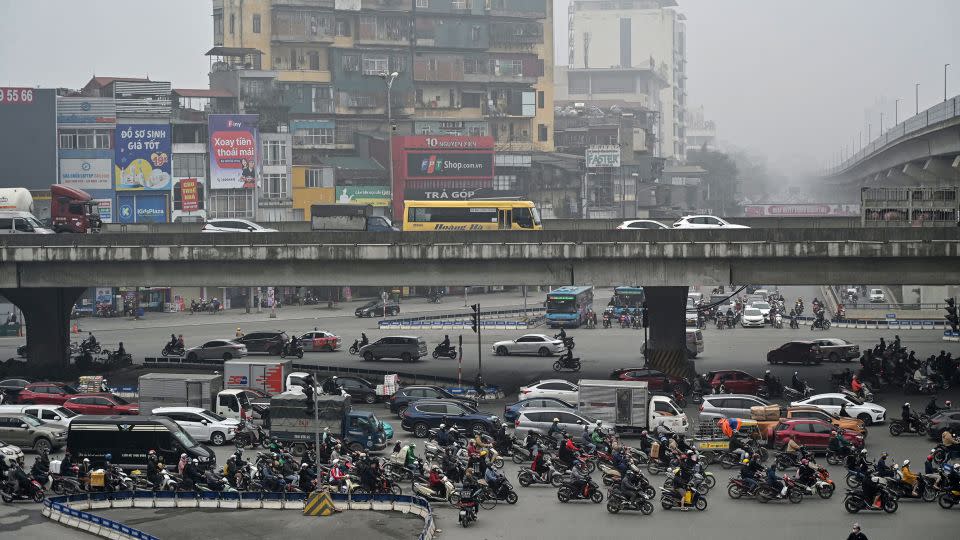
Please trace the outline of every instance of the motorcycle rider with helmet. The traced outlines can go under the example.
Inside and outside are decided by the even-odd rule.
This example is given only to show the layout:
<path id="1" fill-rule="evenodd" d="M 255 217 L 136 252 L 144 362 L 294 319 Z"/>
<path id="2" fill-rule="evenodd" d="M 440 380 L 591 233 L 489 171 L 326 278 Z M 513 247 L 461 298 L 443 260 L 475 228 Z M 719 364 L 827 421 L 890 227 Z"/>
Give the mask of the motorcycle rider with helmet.
<path id="1" fill-rule="evenodd" d="M 147 459 L 146 476 L 147 480 L 153 485 L 154 490 L 159 490 L 162 479 L 159 473 L 159 468 L 161 467 L 159 457 L 154 449 L 149 449 Z"/>
<path id="2" fill-rule="evenodd" d="M 913 414 L 911 407 L 909 402 L 905 402 L 901 409 L 901 414 L 902 420 L 906 426 L 907 429 L 911 431 L 916 431 L 919 425 L 919 420 L 915 414 Z"/>
<path id="3" fill-rule="evenodd" d="M 639 475 L 631 469 L 628 469 L 626 473 L 622 478 L 620 483 L 620 487 L 627 500 L 631 503 L 635 503 L 640 494 L 641 488 Z"/>

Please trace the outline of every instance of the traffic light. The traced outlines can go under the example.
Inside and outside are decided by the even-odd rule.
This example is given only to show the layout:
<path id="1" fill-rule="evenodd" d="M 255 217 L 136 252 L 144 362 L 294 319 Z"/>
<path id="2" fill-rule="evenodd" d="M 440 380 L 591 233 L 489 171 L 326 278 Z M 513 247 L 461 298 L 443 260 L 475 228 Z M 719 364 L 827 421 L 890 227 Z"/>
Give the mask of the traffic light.
<path id="1" fill-rule="evenodd" d="M 479 334 L 480 326 L 480 303 L 471 305 L 473 311 L 472 318 L 472 329 L 474 332 Z"/>
<path id="2" fill-rule="evenodd" d="M 957 309 L 954 298 L 945 299 L 946 304 L 947 303 L 945 319 L 947 320 L 950 325 L 953 332 L 958 332 L 958 325 L 960 325 L 960 320 L 958 320 L 958 316 Z"/>
<path id="3" fill-rule="evenodd" d="M 649 319 L 648 310 L 646 302 L 643 302 L 642 307 L 642 324 L 645 329 L 649 326 Z"/>

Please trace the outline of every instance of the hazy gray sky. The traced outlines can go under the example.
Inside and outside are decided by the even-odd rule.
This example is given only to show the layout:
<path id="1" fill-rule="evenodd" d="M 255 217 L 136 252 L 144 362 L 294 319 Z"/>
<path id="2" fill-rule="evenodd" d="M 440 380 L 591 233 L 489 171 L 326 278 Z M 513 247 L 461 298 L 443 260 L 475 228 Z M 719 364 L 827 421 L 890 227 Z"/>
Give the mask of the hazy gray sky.
<path id="1" fill-rule="evenodd" d="M 865 129 L 864 111 L 883 98 L 889 99 L 888 119 L 893 117 L 893 99 L 901 98 L 901 117 L 914 111 L 914 83 L 920 82 L 920 110 L 943 99 L 943 64 L 950 63 L 950 96 L 960 93 L 960 33 L 955 30 L 960 17 L 960 0 L 677 0 L 688 19 L 688 64 L 690 104 L 704 104 L 708 116 L 716 121 L 725 143 L 766 155 L 773 166 L 783 170 L 816 167 Z M 206 87 L 208 64 L 203 54 L 212 46 L 211 1 L 201 0 L 0 0 L 0 85 L 81 87 L 91 75 L 142 76 L 171 81 L 175 87 Z M 558 49 L 565 50 L 566 0 L 555 0 Z M 874 120 L 874 136 L 879 128 L 879 117 Z"/>

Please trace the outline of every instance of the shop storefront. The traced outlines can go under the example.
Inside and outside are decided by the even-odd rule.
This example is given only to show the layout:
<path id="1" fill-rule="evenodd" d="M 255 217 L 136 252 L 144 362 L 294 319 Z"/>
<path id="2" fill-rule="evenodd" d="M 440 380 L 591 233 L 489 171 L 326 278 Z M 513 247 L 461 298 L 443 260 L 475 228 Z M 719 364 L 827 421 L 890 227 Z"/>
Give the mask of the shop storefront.
<path id="1" fill-rule="evenodd" d="M 403 200 L 459 200 L 475 198 L 484 191 L 488 192 L 493 188 L 494 168 L 494 141 L 492 137 L 476 136 L 398 136 L 393 138 L 394 166 L 393 214 L 395 219 L 402 214 Z"/>

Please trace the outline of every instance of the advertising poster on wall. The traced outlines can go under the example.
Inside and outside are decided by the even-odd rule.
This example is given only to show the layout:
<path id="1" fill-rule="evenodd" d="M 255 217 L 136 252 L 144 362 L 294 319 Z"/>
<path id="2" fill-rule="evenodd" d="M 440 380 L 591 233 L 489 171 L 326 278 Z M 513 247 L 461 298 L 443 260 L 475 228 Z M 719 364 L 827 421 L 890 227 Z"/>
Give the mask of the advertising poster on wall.
<path id="1" fill-rule="evenodd" d="M 374 206 L 389 206 L 391 198 L 391 191 L 389 186 L 340 186 L 336 188 L 336 204 L 366 204 Z"/>
<path id="2" fill-rule="evenodd" d="M 112 171 L 113 165 L 111 159 L 60 159 L 60 184 L 84 190 L 111 189 L 113 176 Z"/>
<path id="3" fill-rule="evenodd" d="M 192 221 L 201 221 L 206 219 L 205 201 L 206 181 L 202 178 L 175 178 L 172 194 L 172 209 L 171 222 Z"/>
<path id="4" fill-rule="evenodd" d="M 488 153 L 454 153 L 450 154 L 432 153 L 408 153 L 407 158 L 407 178 L 461 177 L 471 177 L 488 178 L 493 176 L 493 155 Z"/>
<path id="5" fill-rule="evenodd" d="M 118 124 L 115 133 L 115 182 L 117 191 L 156 191 L 169 190 L 171 185 L 171 149 L 170 126 L 162 124 Z"/>
<path id="6" fill-rule="evenodd" d="M 97 208 L 101 221 L 105 223 L 113 223 L 113 199 L 94 199 L 93 201 L 97 203 Z"/>
<path id="7" fill-rule="evenodd" d="M 185 212 L 192 212 L 199 209 L 198 190 L 198 184 L 197 179 L 193 178 L 183 179 L 179 181 L 179 187 L 181 206 L 181 210 Z"/>
<path id="8" fill-rule="evenodd" d="M 766 204 L 744 205 L 744 212 L 746 217 L 848 217 L 860 215 L 860 204 L 852 204 L 807 203 L 805 204 Z"/>
<path id="9" fill-rule="evenodd" d="M 258 115 L 208 115 L 210 139 L 210 189 L 254 189 L 257 183 L 260 160 L 259 152 Z"/>

